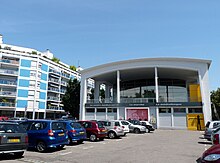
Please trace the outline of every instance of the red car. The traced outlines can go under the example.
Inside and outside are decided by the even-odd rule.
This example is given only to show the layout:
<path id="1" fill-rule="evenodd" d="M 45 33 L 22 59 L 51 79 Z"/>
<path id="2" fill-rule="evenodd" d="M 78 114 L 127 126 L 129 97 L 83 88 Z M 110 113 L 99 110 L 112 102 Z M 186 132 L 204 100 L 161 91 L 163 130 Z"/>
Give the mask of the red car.
<path id="1" fill-rule="evenodd" d="M 197 160 L 197 163 L 220 163 L 220 144 L 216 145 L 215 145 L 206 150 L 203 154 L 202 157 Z"/>
<path id="2" fill-rule="evenodd" d="M 87 137 L 88 139 L 89 137 L 90 141 L 96 141 L 98 137 L 99 140 L 104 140 L 104 139 L 107 135 L 107 131 L 101 122 L 93 121 L 79 121 L 80 124 L 86 129 Z"/>

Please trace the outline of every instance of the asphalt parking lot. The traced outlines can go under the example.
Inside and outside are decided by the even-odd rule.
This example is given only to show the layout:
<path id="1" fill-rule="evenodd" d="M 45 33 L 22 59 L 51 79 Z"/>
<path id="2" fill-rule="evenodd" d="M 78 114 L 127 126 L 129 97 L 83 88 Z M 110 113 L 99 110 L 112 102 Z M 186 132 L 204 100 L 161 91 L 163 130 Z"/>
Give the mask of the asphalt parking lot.
<path id="1" fill-rule="evenodd" d="M 23 158 L 18 159 L 14 159 L 10 157 L 1 158 L 1 162 L 14 163 L 24 162 L 29 163 L 48 163 L 52 162 L 57 163 L 63 162 L 82 163 L 125 163 L 159 163 L 163 162 L 168 163 L 187 163 L 191 163 L 195 162 L 197 158 L 201 156 L 205 149 L 209 148 L 211 144 L 203 138 L 203 132 L 196 131 L 178 130 L 157 130 L 153 133 L 139 134 L 133 134 L 131 133 L 126 136 L 119 139 L 106 139 L 103 141 L 92 142 L 86 141 L 80 145 L 76 145 L 67 146 L 62 150 L 56 151 L 52 151 L 45 153 L 40 153 L 32 151 L 27 151 Z"/>

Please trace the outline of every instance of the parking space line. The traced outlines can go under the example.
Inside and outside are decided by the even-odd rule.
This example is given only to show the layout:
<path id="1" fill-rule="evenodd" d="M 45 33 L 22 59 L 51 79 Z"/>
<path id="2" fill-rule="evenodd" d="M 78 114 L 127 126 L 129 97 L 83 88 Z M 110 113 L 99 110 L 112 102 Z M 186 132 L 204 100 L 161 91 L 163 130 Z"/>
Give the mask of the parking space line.
<path id="1" fill-rule="evenodd" d="M 64 153 L 59 154 L 63 156 L 66 155 L 73 153 L 71 152 L 67 152 L 65 153 Z"/>

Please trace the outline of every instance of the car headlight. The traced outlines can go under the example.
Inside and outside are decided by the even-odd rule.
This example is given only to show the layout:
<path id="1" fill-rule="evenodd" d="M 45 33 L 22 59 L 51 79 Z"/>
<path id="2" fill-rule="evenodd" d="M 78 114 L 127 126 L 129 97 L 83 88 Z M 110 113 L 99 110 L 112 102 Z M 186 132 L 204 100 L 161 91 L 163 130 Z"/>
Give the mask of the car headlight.
<path id="1" fill-rule="evenodd" d="M 207 156 L 203 159 L 206 161 L 215 161 L 219 159 L 220 159 L 220 154 L 212 154 Z"/>

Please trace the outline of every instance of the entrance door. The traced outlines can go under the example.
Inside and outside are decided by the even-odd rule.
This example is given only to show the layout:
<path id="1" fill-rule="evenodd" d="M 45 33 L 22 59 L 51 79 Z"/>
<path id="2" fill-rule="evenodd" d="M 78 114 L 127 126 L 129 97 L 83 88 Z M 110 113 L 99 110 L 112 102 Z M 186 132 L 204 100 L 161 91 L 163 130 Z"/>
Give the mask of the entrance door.
<path id="1" fill-rule="evenodd" d="M 140 120 L 138 119 L 144 120 L 148 120 L 148 109 L 142 108 L 131 108 L 127 109 L 127 119 L 133 119 Z"/>
<path id="2" fill-rule="evenodd" d="M 159 127 L 166 128 L 171 128 L 172 126 L 172 119 L 171 112 L 171 108 L 159 108 Z"/>
<path id="3" fill-rule="evenodd" d="M 187 127 L 186 112 L 186 108 L 173 108 L 173 115 L 174 127 L 177 128 L 182 128 L 186 129 Z"/>

